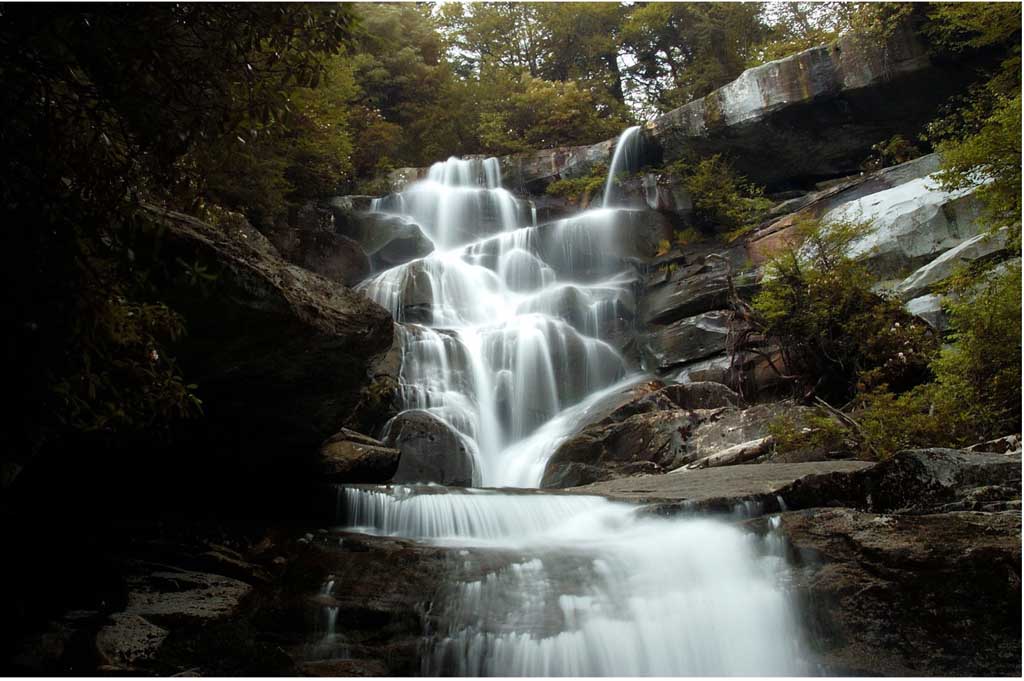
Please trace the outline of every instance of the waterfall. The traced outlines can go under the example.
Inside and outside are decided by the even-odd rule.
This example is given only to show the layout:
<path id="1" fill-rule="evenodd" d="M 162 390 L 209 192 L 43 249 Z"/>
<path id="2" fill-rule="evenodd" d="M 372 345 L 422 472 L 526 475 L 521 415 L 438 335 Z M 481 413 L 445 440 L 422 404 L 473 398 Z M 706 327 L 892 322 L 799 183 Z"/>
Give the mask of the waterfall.
<path id="1" fill-rule="evenodd" d="M 496 159 L 449 160 L 431 167 L 425 179 L 373 203 L 372 210 L 396 213 L 420 224 L 439 249 L 429 256 L 375 274 L 359 288 L 394 314 L 402 356 L 399 379 L 401 408 L 426 410 L 449 426 L 468 444 L 483 488 L 447 488 L 433 483 L 340 488 L 339 521 L 350 531 L 431 543 L 452 551 L 453 560 L 472 560 L 469 548 L 497 551 L 508 559 L 469 581 L 452 580 L 434 601 L 422 642 L 421 671 L 428 675 L 796 675 L 810 672 L 785 587 L 786 569 L 777 537 L 759 538 L 725 522 L 698 518 L 660 519 L 638 515 L 634 506 L 593 496 L 537 491 L 547 460 L 609 396 L 649 377 L 631 370 L 607 332 L 631 307 L 636 274 L 626 262 L 632 245 L 627 226 L 636 213 L 619 207 L 614 177 L 638 165 L 639 126 L 623 131 L 614 150 L 602 208 L 538 226 L 534 204 L 519 200 L 502 187 L 501 167 Z"/>
<path id="2" fill-rule="evenodd" d="M 619 175 L 634 170 L 638 167 L 640 159 L 640 126 L 633 126 L 626 129 L 620 136 L 615 147 L 604 188 L 602 207 L 608 208 L 618 205 L 618 188 L 615 181 Z"/>

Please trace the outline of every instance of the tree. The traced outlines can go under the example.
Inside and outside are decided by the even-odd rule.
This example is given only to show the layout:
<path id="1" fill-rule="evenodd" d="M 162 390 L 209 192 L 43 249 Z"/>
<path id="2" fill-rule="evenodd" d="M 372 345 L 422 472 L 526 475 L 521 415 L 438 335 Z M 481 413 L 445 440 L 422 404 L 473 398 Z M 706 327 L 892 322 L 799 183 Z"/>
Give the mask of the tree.
<path id="1" fill-rule="evenodd" d="M 4 84 L 0 107 L 6 124 L 0 129 L 5 179 L 0 194 L 8 213 L 2 243 L 10 257 L 2 276 L 11 314 L 5 316 L 9 387 L 20 399 L 20 408 L 6 410 L 5 450 L 24 459 L 48 441 L 75 433 L 158 432 L 176 419 L 195 413 L 195 397 L 169 352 L 170 343 L 184 331 L 182 317 L 164 305 L 135 261 L 129 244 L 140 199 L 162 200 L 182 209 L 194 208 L 203 191 L 204 169 L 188 152 L 232 140 L 250 141 L 290 124 L 293 90 L 318 86 L 327 60 L 341 49 L 350 31 L 353 16 L 344 5 L 216 5 L 181 3 L 164 5 L 4 6 L 0 11 L 0 71 Z"/>
<path id="2" fill-rule="evenodd" d="M 703 96 L 734 79 L 744 70 L 753 50 L 766 32 L 760 17 L 761 7 L 755 3 L 645 3 L 636 5 L 629 14 L 622 28 L 622 48 L 632 63 L 626 73 L 630 88 L 636 95 L 643 111 L 652 113 L 672 109 Z"/>
<path id="3" fill-rule="evenodd" d="M 871 291 L 871 278 L 862 265 L 847 256 L 852 244 L 870 232 L 870 223 L 838 222 L 824 224 L 811 220 L 799 224 L 800 237 L 773 257 L 766 265 L 762 288 L 753 300 L 751 320 L 753 330 L 776 342 L 784 359 L 784 370 L 799 384 L 805 397 L 818 396 L 842 405 L 855 394 L 883 385 L 900 392 L 929 379 L 928 366 L 937 349 L 937 339 L 924 323 L 905 312 L 897 298 Z"/>

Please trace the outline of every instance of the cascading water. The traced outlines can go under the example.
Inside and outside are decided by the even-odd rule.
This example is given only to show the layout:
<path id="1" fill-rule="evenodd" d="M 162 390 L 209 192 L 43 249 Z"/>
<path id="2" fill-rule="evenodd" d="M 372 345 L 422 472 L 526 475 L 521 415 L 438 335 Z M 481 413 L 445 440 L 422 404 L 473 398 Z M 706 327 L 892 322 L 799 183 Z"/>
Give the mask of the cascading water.
<path id="1" fill-rule="evenodd" d="M 639 165 L 641 140 L 640 133 L 640 126 L 633 126 L 626 129 L 620 136 L 616 144 L 603 191 L 603 199 L 602 206 L 607 208 L 619 205 L 621 201 L 621 193 L 615 180 L 622 174 L 635 169 Z"/>
<path id="2" fill-rule="evenodd" d="M 634 507 L 597 497 L 522 490 L 449 489 L 435 485 L 398 485 L 341 489 L 341 515 L 350 531 L 412 539 L 454 548 L 497 549 L 520 557 L 474 581 L 451 583 L 423 638 L 422 672 L 433 675 L 791 675 L 807 672 L 794 619 L 781 584 L 786 572 L 777 547 L 725 523 L 704 519 L 660 519 L 637 517 Z M 402 407 L 428 411 L 456 430 L 475 459 L 479 487 L 537 488 L 547 459 L 605 397 L 640 379 L 607 338 L 607 331 L 630 302 L 634 278 L 621 257 L 628 246 L 621 233 L 625 212 L 613 181 L 615 174 L 635 167 L 640 128 L 630 128 L 621 135 L 613 157 L 602 208 L 538 227 L 534 208 L 503 189 L 497 160 L 451 160 L 432 166 L 425 180 L 374 203 L 373 210 L 399 213 L 420 224 L 439 249 L 429 256 L 377 274 L 360 287 L 368 296 L 390 309 L 399 325 Z"/>

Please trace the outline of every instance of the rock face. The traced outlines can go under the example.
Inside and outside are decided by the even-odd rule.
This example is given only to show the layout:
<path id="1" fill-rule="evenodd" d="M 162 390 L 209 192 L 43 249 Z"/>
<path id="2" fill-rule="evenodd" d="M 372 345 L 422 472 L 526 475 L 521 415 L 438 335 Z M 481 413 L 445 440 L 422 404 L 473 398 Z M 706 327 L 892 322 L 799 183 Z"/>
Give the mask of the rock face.
<path id="1" fill-rule="evenodd" d="M 397 470 L 392 478 L 392 482 L 419 483 L 435 483 L 453 486 L 471 486 L 478 477 L 472 455 L 463 439 L 448 425 L 428 412 L 419 410 L 410 410 L 397 415 L 387 427 L 384 438 L 385 445 L 401 452 Z"/>
<path id="2" fill-rule="evenodd" d="M 717 258 L 696 257 L 676 268 L 666 275 L 657 274 L 648 277 L 640 312 L 642 320 L 647 324 L 668 324 L 683 318 L 728 307 L 729 299 L 728 277 L 731 269 L 728 261 Z M 750 271 L 733 274 L 734 285 L 738 294 L 747 297 L 757 288 L 755 278 Z M 735 257 L 726 255 L 729 261 Z"/>
<path id="3" fill-rule="evenodd" d="M 661 371 L 667 370 L 679 365 L 697 361 L 726 351 L 731 313 L 722 309 L 681 319 L 667 326 L 655 329 L 644 336 L 641 342 L 645 365 L 649 369 Z"/>
<path id="4" fill-rule="evenodd" d="M 907 301 L 924 295 L 936 284 L 952 275 L 957 268 L 963 264 L 989 256 L 1002 250 L 1006 244 L 1006 234 L 1004 230 L 993 234 L 983 233 L 962 242 L 914 272 L 895 287 L 895 291 L 902 299 Z"/>
<path id="5" fill-rule="evenodd" d="M 678 158 L 686 149 L 704 155 L 723 152 L 734 158 L 737 169 L 754 181 L 772 187 L 794 181 L 856 173 L 858 163 L 868 156 L 871 145 L 899 133 L 910 140 L 931 119 L 941 104 L 965 82 L 966 68 L 932 62 L 923 43 L 906 24 L 884 41 L 868 40 L 856 35 L 847 36 L 832 45 L 821 46 L 747 70 L 734 81 L 702 98 L 654 119 L 647 125 L 649 134 L 662 148 L 666 158 Z"/>
<path id="6" fill-rule="evenodd" d="M 196 263 L 217 276 L 205 289 L 175 280 L 166 283 L 169 302 L 187 317 L 189 332 L 180 349 L 178 359 L 199 388 L 206 415 L 201 436 L 210 442 L 246 452 L 255 467 L 258 451 L 274 459 L 279 457 L 294 470 L 295 459 L 288 459 L 298 451 L 308 458 L 341 424 L 357 400 L 360 388 L 367 382 L 367 368 L 376 357 L 388 349 L 392 340 L 392 322 L 387 312 L 364 297 L 340 285 L 253 248 L 187 216 L 154 208 L 147 211 L 148 219 L 164 228 L 159 243 L 161 261 Z"/>
<path id="7" fill-rule="evenodd" d="M 344 428 L 322 444 L 319 454 L 321 474 L 324 480 L 333 483 L 385 483 L 393 477 L 398 467 L 400 454 L 399 450 L 387 447 L 380 441 L 349 429 Z"/>
<path id="8" fill-rule="evenodd" d="M 939 159 L 937 154 L 929 154 L 902 164 L 867 174 L 857 174 L 832 183 L 824 189 L 806 193 L 777 205 L 769 212 L 766 225 L 762 225 L 745 240 L 746 253 L 752 263 L 760 264 L 775 251 L 795 238 L 796 223 L 805 218 L 815 219 L 842 205 L 929 175 L 939 170 Z"/>
<path id="9" fill-rule="evenodd" d="M 874 274 L 882 278 L 900 277 L 978 233 L 979 229 L 977 222 L 982 207 L 971 190 L 948 192 L 939 189 L 933 176 L 927 176 L 846 203 L 823 215 L 823 221 L 846 220 L 870 220 L 874 228 L 868 235 L 851 245 L 850 255 L 863 260 Z"/>
<path id="10" fill-rule="evenodd" d="M 848 476 L 816 477 L 798 481 L 780 493 L 791 508 L 807 508 L 819 505 L 841 505 L 869 512 L 915 514 L 938 513 L 954 511 L 1000 511 L 1008 509 L 1019 509 L 1021 496 L 1020 453 L 1001 454 L 947 449 L 928 449 L 901 451 L 890 459 L 871 468 Z"/>
<path id="11" fill-rule="evenodd" d="M 598 494 L 612 498 L 650 505 L 649 511 L 655 513 L 674 513 L 680 510 L 697 511 L 732 511 L 745 505 L 764 505 L 793 482 L 806 476 L 836 473 L 848 473 L 869 468 L 873 464 L 856 461 L 830 461 L 826 462 L 744 464 L 717 468 L 693 469 L 682 468 L 662 475 L 644 475 L 605 481 L 573 488 L 567 491 L 583 494 Z"/>
<path id="12" fill-rule="evenodd" d="M 779 529 L 792 549 L 789 556 L 796 565 L 793 583 L 817 657 L 830 674 L 857 676 L 1019 676 L 1021 669 L 1020 569 L 1021 553 L 1021 521 L 1019 511 L 988 513 L 958 512 L 924 515 L 882 515 L 843 508 L 817 509 L 782 514 Z"/>
<path id="13" fill-rule="evenodd" d="M 551 488 L 566 488 L 635 475 L 659 474 L 705 457 L 737 444 L 764 437 L 768 423 L 782 407 L 759 406 L 744 410 L 737 408 L 740 397 L 724 385 L 713 383 L 695 383 L 665 386 L 658 380 L 635 387 L 609 399 L 605 405 L 597 405 L 594 416 L 585 421 L 579 432 L 560 445 L 547 463 L 541 486 Z"/>
<path id="14" fill-rule="evenodd" d="M 334 224 L 338 233 L 357 242 L 368 255 L 374 271 L 380 271 L 427 255 L 434 250 L 434 245 L 423 232 L 420 226 L 397 215 L 371 212 L 366 208 L 355 208 L 367 204 L 362 197 L 335 197 L 330 204 L 334 217 Z"/>

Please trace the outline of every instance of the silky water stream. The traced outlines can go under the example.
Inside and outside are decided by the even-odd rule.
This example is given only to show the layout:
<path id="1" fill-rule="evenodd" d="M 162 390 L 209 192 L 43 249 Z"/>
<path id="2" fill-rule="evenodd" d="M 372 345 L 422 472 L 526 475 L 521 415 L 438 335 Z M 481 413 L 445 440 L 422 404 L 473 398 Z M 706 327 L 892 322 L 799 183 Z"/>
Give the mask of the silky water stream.
<path id="1" fill-rule="evenodd" d="M 635 164 L 638 129 L 632 127 L 619 138 L 601 208 L 538 227 L 533 207 L 502 188 L 498 160 L 451 160 L 433 165 L 425 179 L 375 202 L 372 210 L 402 215 L 421 226 L 437 247 L 430 256 L 375 274 L 360 289 L 394 314 L 402 347 L 401 396 L 404 408 L 426 410 L 455 430 L 473 459 L 473 489 L 404 485 L 342 488 L 339 513 L 347 531 L 406 538 L 451 548 L 453 555 L 471 555 L 464 549 L 504 551 L 522 557 L 473 581 L 451 580 L 422 639 L 421 672 L 427 675 L 624 675 L 795 675 L 809 672 L 785 586 L 787 569 L 775 536 L 759 537 L 725 522 L 706 518 L 663 519 L 637 514 L 635 507 L 593 496 L 537 492 L 547 459 L 604 397 L 643 377 L 630 369 L 608 338 L 623 305 L 629 304 L 635 276 L 623 263 L 623 226 L 631 216 L 617 193 L 614 176 Z M 326 613 L 329 637 L 336 637 L 334 614 Z"/>

